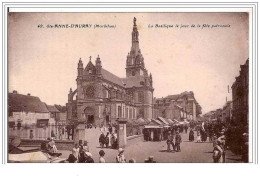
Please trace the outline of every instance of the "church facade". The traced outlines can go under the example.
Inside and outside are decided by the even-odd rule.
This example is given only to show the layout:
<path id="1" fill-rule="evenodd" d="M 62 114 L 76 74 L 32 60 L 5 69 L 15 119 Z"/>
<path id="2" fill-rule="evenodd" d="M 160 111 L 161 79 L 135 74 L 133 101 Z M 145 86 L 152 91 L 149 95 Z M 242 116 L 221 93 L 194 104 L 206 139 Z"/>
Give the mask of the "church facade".
<path id="1" fill-rule="evenodd" d="M 117 118 L 136 119 L 139 117 L 146 119 L 153 119 L 153 91 L 154 93 L 152 74 L 149 75 L 144 63 L 144 59 L 139 46 L 139 34 L 136 23 L 136 18 L 134 18 L 132 36 L 132 47 L 126 58 L 126 78 L 121 78 L 115 75 L 103 68 L 101 59 L 98 55 L 93 64 L 91 57 L 85 68 L 81 59 L 79 60 L 77 69 L 78 73 L 76 81 L 77 83 L 77 89 L 73 90 L 71 88 L 68 97 L 68 103 L 66 104 L 67 110 L 67 116 L 68 122 L 92 123 L 98 126 L 104 124 L 116 122 Z"/>

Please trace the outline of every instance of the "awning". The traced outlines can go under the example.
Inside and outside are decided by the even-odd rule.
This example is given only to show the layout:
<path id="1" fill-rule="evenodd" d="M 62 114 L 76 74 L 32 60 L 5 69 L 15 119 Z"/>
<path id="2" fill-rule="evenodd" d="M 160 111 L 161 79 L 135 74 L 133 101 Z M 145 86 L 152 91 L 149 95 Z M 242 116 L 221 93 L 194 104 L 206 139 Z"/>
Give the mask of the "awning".
<path id="1" fill-rule="evenodd" d="M 158 125 L 162 125 L 163 123 L 156 119 L 152 119 L 152 123 L 153 122 Z"/>
<path id="2" fill-rule="evenodd" d="M 148 125 L 146 125 L 145 128 L 148 129 L 162 129 L 163 127 L 152 125 L 154 126 L 150 125 L 152 126 Z"/>
<path id="3" fill-rule="evenodd" d="M 164 118 L 160 117 L 158 117 L 158 121 L 159 120 L 165 124 L 168 125 L 169 124 Z"/>
<path id="4" fill-rule="evenodd" d="M 179 123 L 179 121 L 175 119 L 173 119 L 173 121 Z"/>
<path id="5" fill-rule="evenodd" d="M 167 119 L 167 121 L 171 124 L 172 124 L 174 123 L 175 122 L 170 119 Z"/>

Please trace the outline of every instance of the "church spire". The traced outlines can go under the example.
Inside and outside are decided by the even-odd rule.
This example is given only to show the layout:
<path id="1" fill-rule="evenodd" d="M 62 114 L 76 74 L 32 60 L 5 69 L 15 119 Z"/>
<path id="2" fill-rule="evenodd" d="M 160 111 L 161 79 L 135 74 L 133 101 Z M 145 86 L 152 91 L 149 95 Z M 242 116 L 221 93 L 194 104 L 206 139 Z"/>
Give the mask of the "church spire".
<path id="1" fill-rule="evenodd" d="M 78 76 L 82 76 L 83 74 L 83 63 L 80 57 L 78 64 Z"/>
<path id="2" fill-rule="evenodd" d="M 134 25 L 133 24 L 132 39 L 132 47 L 131 49 L 132 53 L 133 53 L 137 54 L 139 50 L 139 37 L 138 39 L 139 34 L 137 28 L 136 22 L 136 18 L 134 17 L 133 21 Z"/>
<path id="3" fill-rule="evenodd" d="M 101 61 L 99 55 L 98 56 L 96 59 L 96 74 L 101 74 L 102 64 L 101 66 Z"/>

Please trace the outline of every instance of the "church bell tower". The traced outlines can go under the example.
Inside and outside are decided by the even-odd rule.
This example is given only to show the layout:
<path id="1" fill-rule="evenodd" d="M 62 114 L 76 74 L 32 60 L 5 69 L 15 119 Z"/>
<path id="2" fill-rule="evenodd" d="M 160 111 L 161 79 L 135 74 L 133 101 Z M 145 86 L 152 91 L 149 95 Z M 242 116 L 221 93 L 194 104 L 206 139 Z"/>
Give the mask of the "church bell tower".
<path id="1" fill-rule="evenodd" d="M 144 75 L 146 71 L 144 63 L 144 59 L 142 55 L 141 50 L 139 47 L 139 33 L 137 29 L 136 20 L 135 16 L 133 22 L 132 41 L 132 46 L 130 51 L 127 56 L 126 65 L 126 77 L 139 76 L 144 76 Z"/>

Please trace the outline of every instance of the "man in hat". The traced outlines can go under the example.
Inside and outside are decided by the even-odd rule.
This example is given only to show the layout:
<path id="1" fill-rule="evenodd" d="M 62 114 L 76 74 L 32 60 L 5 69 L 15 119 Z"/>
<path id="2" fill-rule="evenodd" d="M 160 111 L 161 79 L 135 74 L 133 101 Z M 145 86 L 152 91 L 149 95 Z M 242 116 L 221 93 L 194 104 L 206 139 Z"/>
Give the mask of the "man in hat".
<path id="1" fill-rule="evenodd" d="M 116 158 L 116 162 L 119 163 L 125 163 L 126 161 L 126 159 L 124 155 L 123 156 L 124 149 L 123 148 L 119 148 L 118 151 L 119 153 Z"/>
<path id="2" fill-rule="evenodd" d="M 172 146 L 174 152 L 175 149 L 174 142 L 173 143 L 174 138 L 172 133 L 171 132 L 170 130 L 168 133 L 168 137 L 166 142 L 167 144 L 167 151 L 170 152 L 171 150 L 170 146 Z"/>
<path id="3" fill-rule="evenodd" d="M 175 151 L 180 152 L 181 152 L 180 145 L 182 141 L 182 138 L 180 134 L 179 135 L 179 131 L 176 132 L 175 141 L 175 147 L 178 149 Z"/>

